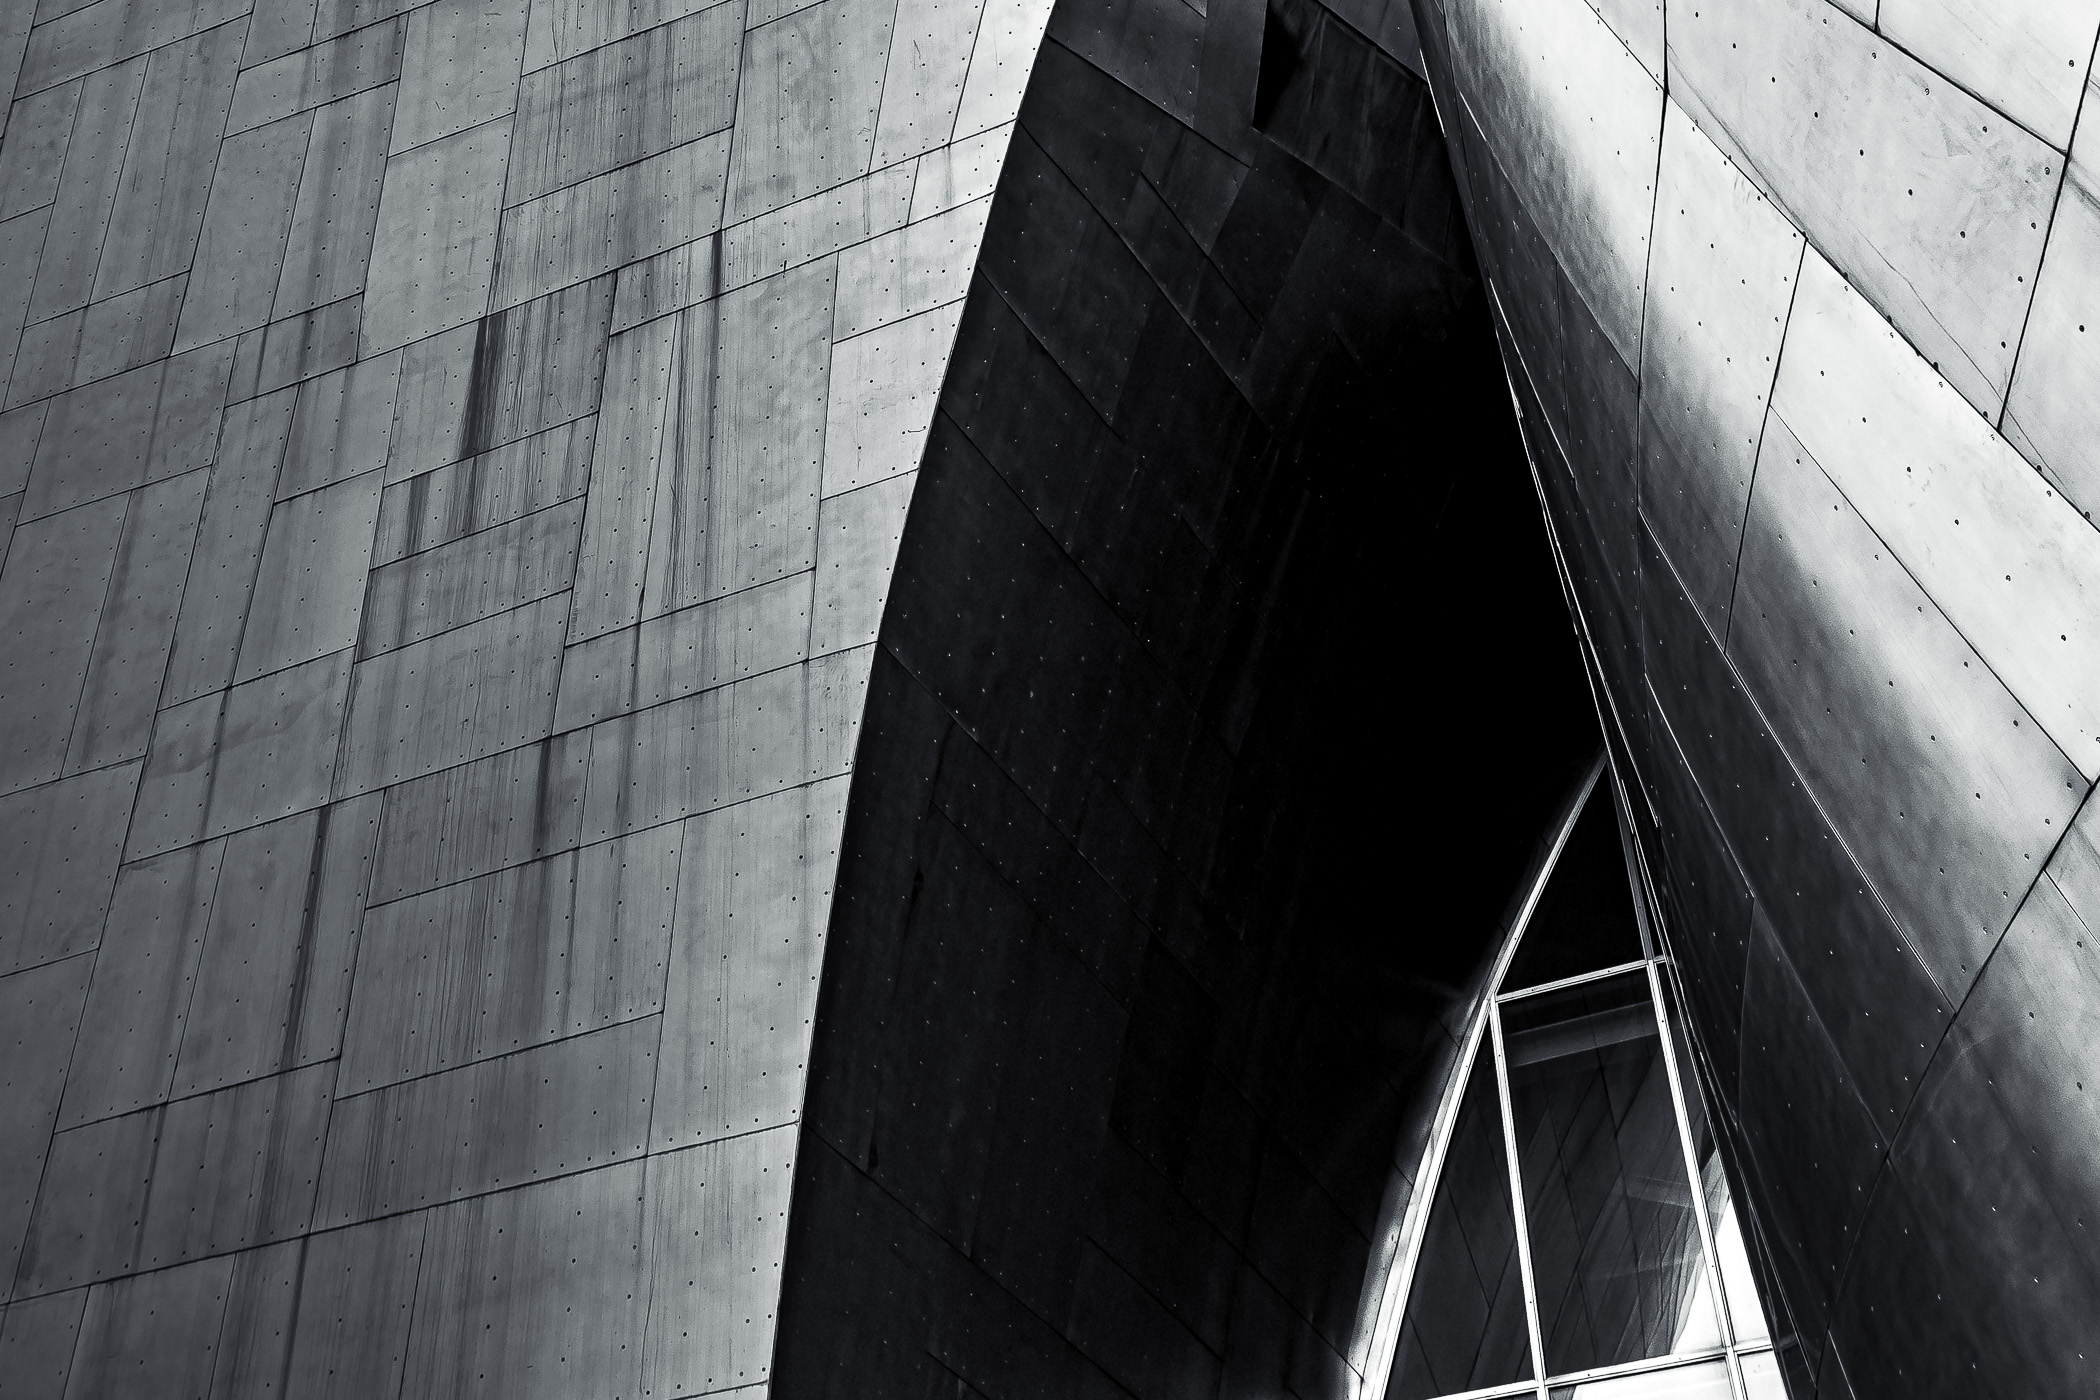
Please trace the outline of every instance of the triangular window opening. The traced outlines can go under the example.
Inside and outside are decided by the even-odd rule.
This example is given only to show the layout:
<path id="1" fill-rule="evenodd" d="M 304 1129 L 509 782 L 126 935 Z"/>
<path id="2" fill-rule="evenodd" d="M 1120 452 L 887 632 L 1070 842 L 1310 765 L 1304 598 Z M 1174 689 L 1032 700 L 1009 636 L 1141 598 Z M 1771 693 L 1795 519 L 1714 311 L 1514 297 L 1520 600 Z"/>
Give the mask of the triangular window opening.
<path id="1" fill-rule="evenodd" d="M 1529 907 L 1502 955 L 1505 969 L 1481 1010 L 1450 1092 L 1462 1095 L 1424 1163 L 1430 1202 L 1404 1266 L 1411 1269 L 1384 1400 L 1500 1400 L 1786 1400 L 1712 1127 L 1678 1029 L 1671 970 L 1647 927 L 1640 860 L 1624 828 L 1621 799 L 1599 763 L 1569 806 Z"/>

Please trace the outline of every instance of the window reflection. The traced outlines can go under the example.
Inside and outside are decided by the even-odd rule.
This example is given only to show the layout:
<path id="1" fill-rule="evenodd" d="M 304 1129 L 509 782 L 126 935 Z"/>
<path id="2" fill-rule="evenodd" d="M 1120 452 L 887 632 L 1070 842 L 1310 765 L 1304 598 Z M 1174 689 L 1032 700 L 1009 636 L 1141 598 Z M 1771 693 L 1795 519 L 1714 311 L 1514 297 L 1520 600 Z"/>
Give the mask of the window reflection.
<path id="1" fill-rule="evenodd" d="M 1416 1400 L 1529 1379 L 1533 1374 L 1499 1106 L 1491 1056 L 1477 1056 L 1455 1124 L 1423 1240 L 1387 1392 L 1388 1400 Z"/>
<path id="2" fill-rule="evenodd" d="M 1718 1339 L 1662 1047 L 1646 974 L 1638 971 L 1506 1004 L 1501 1008 L 1513 1122 L 1521 1168 L 1546 1369 L 1549 1376 L 1673 1354 L 1682 1334 Z"/>

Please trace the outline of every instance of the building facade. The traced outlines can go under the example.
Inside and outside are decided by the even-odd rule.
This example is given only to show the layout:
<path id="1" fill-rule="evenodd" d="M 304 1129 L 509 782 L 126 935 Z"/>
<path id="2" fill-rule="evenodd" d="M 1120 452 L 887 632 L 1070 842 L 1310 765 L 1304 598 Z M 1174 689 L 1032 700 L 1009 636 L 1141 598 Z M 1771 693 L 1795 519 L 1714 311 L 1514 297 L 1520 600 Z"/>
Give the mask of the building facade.
<path id="1" fill-rule="evenodd" d="M 1660 5 L 1424 0 L 1419 34 L 1487 279 L 1536 477 L 1686 994 L 1698 1063 L 1743 1195 L 1793 1395 L 2074 1395 L 2090 1392 L 2100 1347 L 2100 1273 L 2084 1240 L 2100 1186 L 2092 1157 L 2095 997 L 2092 785 L 2100 763 L 2090 677 L 2100 660 L 2087 309 L 2096 294 L 2093 184 L 2082 122 L 2098 16 L 2091 5 L 1952 6 L 1780 0 Z"/>
<path id="2" fill-rule="evenodd" d="M 1393 1360 L 1433 1226 L 1435 1170 L 1560 800 L 1604 728 L 1654 987 L 1682 986 L 1685 1105 L 1706 1103 L 1791 1394 L 2082 1394 L 2099 1278 L 2084 1251 L 2093 980 L 2079 910 L 2100 918 L 2100 864 L 2078 818 L 2100 760 L 2081 590 L 2095 569 L 2081 392 L 2087 220 L 2076 133 L 2096 21 L 2045 5 L 1967 21 L 1921 2 L 1862 21 L 1819 1 L 1681 7 L 1433 0 L 727 0 L 23 0 L 0 15 L 0 518 L 0 1396 L 1412 1395 Z"/>

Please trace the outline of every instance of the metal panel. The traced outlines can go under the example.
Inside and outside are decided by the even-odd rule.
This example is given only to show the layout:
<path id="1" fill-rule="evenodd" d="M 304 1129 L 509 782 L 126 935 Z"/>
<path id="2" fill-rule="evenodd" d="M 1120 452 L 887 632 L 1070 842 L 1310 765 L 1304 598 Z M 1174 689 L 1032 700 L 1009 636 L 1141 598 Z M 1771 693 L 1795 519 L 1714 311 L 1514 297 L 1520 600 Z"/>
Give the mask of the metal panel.
<path id="1" fill-rule="evenodd" d="M 533 6 L 528 25 L 523 64 L 527 74 L 664 23 L 720 5 L 724 0 L 637 0 L 612 8 L 591 0 L 554 0 Z"/>
<path id="2" fill-rule="evenodd" d="M 133 495 L 113 567 L 69 745 L 67 767 L 73 773 L 141 757 L 146 753 L 210 475 L 202 469 L 147 487 Z M 6 575 L 0 572 L 0 596 L 6 591 Z"/>
<path id="3" fill-rule="evenodd" d="M 2091 5 L 2050 0 L 2020 0 L 1980 7 L 1939 0 L 1879 0 L 1873 27 L 1903 48 L 2061 150 L 2068 150 L 2100 18 Z"/>
<path id="4" fill-rule="evenodd" d="M 163 1395 L 202 1396 L 208 1392 L 233 1263 L 228 1257 L 125 1279 L 89 1290 L 65 1400 L 154 1400 Z M 99 0 L 89 11 L 115 5 L 121 0 Z"/>
<path id="5" fill-rule="evenodd" d="M 2091 172 L 2074 162 L 2060 194 L 2001 425 L 2004 436 L 2089 518 L 2100 506 L 2100 442 L 2092 432 L 2088 406 L 2100 381 L 2100 197 L 2093 192 Z"/>
<path id="6" fill-rule="evenodd" d="M 960 8 L 939 0 L 901 0 L 895 15 L 871 162 L 878 168 L 923 154 L 947 143 L 953 131 L 985 0 L 964 0 Z"/>
<path id="7" fill-rule="evenodd" d="M 502 192 L 510 139 L 510 120 L 502 118 L 410 150 L 387 161 L 367 285 L 363 353 L 371 355 L 474 321 L 486 311 L 493 277 Z"/>
<path id="8" fill-rule="evenodd" d="M 391 434 L 387 479 L 391 483 L 476 454 L 478 448 L 468 441 L 468 400 L 478 395 L 486 373 L 476 374 L 484 352 L 487 322 L 484 318 L 405 346 L 396 398 L 395 424 Z"/>
<path id="9" fill-rule="evenodd" d="M 385 464 L 402 356 L 395 353 L 364 360 L 301 385 L 275 495 L 279 501 L 375 470 Z"/>
<path id="10" fill-rule="evenodd" d="M 1641 310 L 1662 118 L 1662 89 L 1591 8 L 1579 0 L 1453 0 L 1448 15 L 1455 67 L 1486 138 L 1503 162 L 1514 189 L 1561 260 L 1576 290 L 1593 312 L 1623 362 L 1641 363 Z"/>
<path id="11" fill-rule="evenodd" d="M 731 147 L 730 132 L 723 130 L 511 208 L 504 212 L 494 295 L 497 308 L 513 306 L 715 231 L 722 222 L 723 176 Z"/>
<path id="12" fill-rule="evenodd" d="M 1909 1185 L 1909 1223 L 1943 1262 L 1936 1273 L 1885 1265 L 1860 1291 L 1866 1306 L 1902 1306 L 1919 1324 L 1859 1325 L 1846 1329 L 1866 1345 L 1847 1345 L 1847 1365 L 1864 1396 L 1886 1388 L 1866 1382 L 1915 1369 L 1917 1357 L 1938 1354 L 1982 1364 L 1992 1374 L 2018 1377 L 2018 1392 L 2073 1395 L 2085 1385 L 2087 1362 L 2077 1354 L 2100 1342 L 2100 1269 L 2077 1241 L 2088 1232 L 2097 1174 L 2089 1145 L 2100 1120 L 2093 1102 L 2096 1033 L 2100 1033 L 2100 968 L 2092 933 L 2045 879 L 2024 903 L 1920 1087 L 1918 1102 L 1892 1156 L 1898 1180 Z M 1933 1284 L 1940 1278 L 1960 1278 L 1963 1292 L 1949 1300 Z"/>
<path id="13" fill-rule="evenodd" d="M 1011 122 L 1018 117 L 1022 94 L 1042 43 L 1054 0 L 986 0 L 980 22 L 954 130 L 956 140 Z"/>
<path id="14" fill-rule="evenodd" d="M 870 648 L 809 661 L 592 727 L 591 767 L 585 794 L 584 833 L 593 840 L 724 806 L 845 772 L 850 765 L 871 662 Z"/>
<path id="15" fill-rule="evenodd" d="M 816 509 L 820 486 L 834 282 L 829 260 L 803 266 L 684 313 L 676 405 L 666 413 L 668 442 L 659 468 L 641 613 L 645 619 L 809 569 L 814 562 Z"/>
<path id="16" fill-rule="evenodd" d="M 598 410 L 603 381 L 614 278 L 601 277 L 485 318 L 476 337 L 457 455 L 472 455 Z"/>
<path id="17" fill-rule="evenodd" d="M 578 499 L 502 524 L 371 571 L 359 655 L 373 656 L 570 588 L 583 502 Z"/>
<path id="18" fill-rule="evenodd" d="M 1641 506 L 1660 543 L 1682 569 L 1690 596 L 1710 630 L 1724 634 L 1756 454 L 1801 257 L 1802 237 L 1672 101 L 1666 103 L 1646 310 L 1641 385 Z"/>
<path id="19" fill-rule="evenodd" d="M 0 578 L 0 636 L 6 641 L 0 661 L 0 791 L 12 791 L 56 778 L 63 770 L 65 755 L 124 526 L 130 498 L 118 496 L 16 526 Z"/>
<path id="20" fill-rule="evenodd" d="M 1775 409 L 1883 541 L 2089 780 L 2100 775 L 2100 641 L 2090 626 L 2100 592 L 2100 534 L 2020 459 L 1826 263 L 1811 254 L 1804 267 L 1774 398 Z"/>
<path id="21" fill-rule="evenodd" d="M 1664 79 L 1665 41 L 1665 7 L 1661 0 L 1591 0 L 1592 5 L 1619 38 L 1658 82 Z M 1407 55 L 1401 54 L 1404 63 Z"/>
<path id="22" fill-rule="evenodd" d="M 399 898 L 577 845 L 588 756 L 587 734 L 521 748 L 390 788 L 371 883 L 373 902 Z"/>
<path id="23" fill-rule="evenodd" d="M 14 105 L 7 115 L 4 138 L 0 138 L 0 219 L 9 219 L 28 210 L 50 203 L 55 197 L 81 90 L 81 81 L 73 81 L 26 98 Z"/>
<path id="24" fill-rule="evenodd" d="M 348 796 L 545 738 L 551 722 L 569 597 L 560 593 L 357 664 L 337 794 Z"/>
<path id="25" fill-rule="evenodd" d="M 356 358 L 362 303 L 361 293 L 322 307 L 273 322 L 262 331 L 246 333 L 237 352 L 234 382 L 229 391 L 229 403 L 242 400 L 347 366 Z M 244 377 L 244 368 L 252 364 L 253 380 Z"/>
<path id="26" fill-rule="evenodd" d="M 136 762 L 82 775 L 0 798 L 0 973 L 36 966 L 95 946 L 102 933 L 140 768 Z"/>
<path id="27" fill-rule="evenodd" d="M 0 1379 L 9 1400 L 61 1400 L 75 1352 L 77 1336 L 87 1294 L 84 1290 L 19 1302 L 0 1310 Z"/>
<path id="28" fill-rule="evenodd" d="M 915 472 L 824 499 L 819 523 L 815 593 L 811 614 L 809 650 L 815 656 L 876 641 L 916 476 Z"/>
<path id="29" fill-rule="evenodd" d="M 644 709 L 803 660 L 807 656 L 813 574 L 805 573 L 764 584 L 579 643 L 565 653 L 554 721 L 556 733 Z"/>
<path id="30" fill-rule="evenodd" d="M 1652 693 L 1758 901 L 1759 917 L 1796 968 L 1813 968 L 1806 992 L 1876 1121 L 1893 1131 L 1954 1008 L 1928 975 L 1826 819 L 1717 646 L 1707 637 L 1661 555 L 1651 555 L 1642 569 L 1645 666 Z"/>
<path id="31" fill-rule="evenodd" d="M 510 113 L 515 105 L 529 0 L 438 0 L 411 11 L 407 20 L 400 100 L 389 149 L 399 153 Z"/>
<path id="32" fill-rule="evenodd" d="M 1729 653 L 1834 824 L 1942 989 L 1958 1005 L 2086 791 L 2080 775 L 1862 521 L 1776 415 L 1766 429 L 1746 534 Z"/>
<path id="33" fill-rule="evenodd" d="M 378 477 L 371 474 L 281 501 L 274 508 L 263 548 L 235 679 L 244 681 L 353 646 L 357 641 L 365 575 L 381 487 Z"/>
<path id="34" fill-rule="evenodd" d="M 135 858 L 312 808 L 326 802 L 351 671 L 351 653 L 347 649 L 159 712 L 126 850 Z"/>
<path id="35" fill-rule="evenodd" d="M 741 134 L 730 171 L 726 221 L 737 222 L 867 174 L 892 33 L 893 7 L 845 0 L 826 0 L 754 29 L 747 38 L 744 70 L 749 79 L 740 85 L 735 123 Z"/>
<path id="36" fill-rule="evenodd" d="M 281 1396 L 310 1397 L 314 1400 L 356 1400 L 398 1394 L 428 1214 L 418 1213 L 312 1236 L 298 1243 L 241 1255 L 213 1382 L 212 1400 L 269 1400 Z"/>
<path id="37" fill-rule="evenodd" d="M 922 157 L 918 163 L 916 181 L 911 195 L 910 220 L 916 221 L 993 193 L 1013 131 L 1012 124 L 1004 124 L 942 147 Z"/>
<path id="38" fill-rule="evenodd" d="M 297 395 L 288 389 L 237 406 L 226 413 L 220 439 L 220 458 L 214 467 L 179 613 L 167 675 L 159 698 L 162 706 L 189 700 L 231 684 L 270 518 L 278 470 L 285 450 Z"/>
<path id="39" fill-rule="evenodd" d="M 651 1144 L 658 1151 L 800 1121 L 803 1083 L 848 784 L 841 778 L 802 786 L 690 818 L 686 824 Z"/>
<path id="40" fill-rule="evenodd" d="M 228 136 L 394 82 L 400 76 L 405 21 L 395 18 L 263 62 L 246 68 L 237 79 L 227 122 Z M 256 47 L 261 22 L 251 19 L 249 49 Z M 383 156 L 386 136 L 379 138 Z"/>
<path id="41" fill-rule="evenodd" d="M 0 414 L 0 493 L 19 498 L 26 483 L 46 415 L 47 405 L 39 404 Z"/>
<path id="42" fill-rule="evenodd" d="M 900 165 L 772 210 L 727 228 L 722 235 L 716 292 L 732 290 L 904 226 L 909 212 L 916 167 Z"/>
<path id="43" fill-rule="evenodd" d="M 822 494 L 827 497 L 918 469 L 953 345 L 963 303 L 957 302 L 836 343 L 832 348 L 825 431 Z"/>
<path id="44" fill-rule="evenodd" d="M 265 324 L 269 319 L 314 119 L 303 113 L 227 139 L 221 145 L 199 238 L 192 276 L 178 328 L 176 347 L 186 350 Z"/>
<path id="45" fill-rule="evenodd" d="M 1816 1336 L 1866 1209 L 1866 1192 L 1886 1151 L 1872 1115 L 1805 991 L 1795 968 L 1781 952 L 1759 905 L 1755 907 L 1745 986 L 1740 1099 L 1737 1108 L 1747 1149 L 1760 1169 L 1757 1181 L 1777 1198 L 1771 1202 L 1750 1199 L 1751 1213 L 1775 1248 L 1787 1302 L 1805 1332 Z"/>
<path id="46" fill-rule="evenodd" d="M 833 329 L 833 339 L 842 340 L 965 297 L 976 266 L 991 200 L 966 204 L 845 250 L 839 254 L 837 311 Z"/>
<path id="47" fill-rule="evenodd" d="M 2062 156 L 1867 29 L 1834 16 L 1824 0 L 1719 0 L 1676 14 L 1668 32 L 1673 97 L 1760 182 L 1817 247 L 1860 280 L 1861 289 L 1977 409 L 1994 415 L 2003 398 L 2062 167 Z"/>
<path id="48" fill-rule="evenodd" d="M 19 1252 L 43 1171 L 94 960 L 80 956 L 0 978 L 0 1055 L 6 1067 L 0 1074 L 0 1120 L 8 1124 L 8 1132 L 0 1137 L 0 1278 L 12 1286 Z"/>
<path id="49" fill-rule="evenodd" d="M 390 484 L 383 492 L 372 559 L 376 567 L 583 496 L 588 481 L 596 416 L 579 419 L 466 460 Z"/>
<path id="50" fill-rule="evenodd" d="M 158 48 L 245 14 L 249 0 L 188 0 L 184 3 L 158 3 L 154 0 L 100 0 L 33 28 L 14 91 L 20 96 Z"/>
<path id="51" fill-rule="evenodd" d="M 244 63 L 251 65 L 260 64 L 302 48 L 313 39 L 318 0 L 254 0 L 249 40 L 244 55 Z"/>
<path id="52" fill-rule="evenodd" d="M 68 387 L 111 375 L 165 357 L 171 348 L 188 275 L 179 274 L 27 328 L 17 351 L 7 402 L 15 405 L 62 391 Z"/>
<path id="53" fill-rule="evenodd" d="M 243 831 L 225 842 L 213 906 L 174 1073 L 173 1093 L 180 1097 L 287 1070 L 333 1056 L 339 1045 L 381 801 L 376 794 Z"/>
<path id="54" fill-rule="evenodd" d="M 28 485 L 22 513 L 26 520 L 128 490 L 212 462 L 231 360 L 232 344 L 222 343 L 136 369 L 104 382 L 70 391 L 51 404 Z"/>
<path id="55" fill-rule="evenodd" d="M 648 1263 L 648 1322 L 642 1364 L 642 1393 L 649 1395 L 713 1393 L 736 1381 L 767 1379 L 773 1354 L 779 1281 L 767 1262 L 783 1257 L 796 1145 L 796 1131 L 786 1127 L 649 1158 L 644 1193 L 644 1242 Z"/>
<path id="56" fill-rule="evenodd" d="M 32 322 L 87 303 L 121 177 L 123 161 L 148 63 L 140 58 L 92 73 L 83 84 L 50 223 L 49 256 L 39 263 L 27 314 Z M 101 0 L 96 10 L 120 1 Z"/>
<path id="57" fill-rule="evenodd" d="M 359 937 L 357 986 L 345 1035 L 340 1090 L 352 1094 L 660 1012 L 681 845 L 679 825 L 674 825 L 563 854 L 373 908 Z"/>
<path id="58" fill-rule="evenodd" d="M 569 640 L 578 641 L 638 622 L 657 476 L 673 453 L 665 450 L 666 434 L 674 429 L 667 406 L 675 392 L 685 334 L 685 317 L 660 319 L 613 338 L 608 349 L 604 393 L 591 470 L 592 485 L 585 514 Z"/>
<path id="59" fill-rule="evenodd" d="M 51 210 L 46 206 L 0 223 L 0 370 L 11 375 L 16 356 L 15 339 L 23 321 Z"/>
<path id="60" fill-rule="evenodd" d="M 505 203 L 516 204 L 731 126 L 743 33 L 740 8 L 721 5 L 525 76 L 519 90 L 518 120 Z"/>
<path id="61" fill-rule="evenodd" d="M 111 899 L 83 1019 L 93 1032 L 80 1040 L 68 1076 L 60 1127 L 70 1127 L 158 1103 L 167 1096 L 220 869 L 223 842 L 213 842 L 124 866 Z"/>
<path id="62" fill-rule="evenodd" d="M 643 1343 L 643 1310 L 632 1303 L 646 1287 L 642 1245 L 644 1164 L 636 1162 L 447 1207 L 431 1213 L 400 1400 L 606 1400 L 635 1393 Z"/>
<path id="63" fill-rule="evenodd" d="M 247 24 L 239 19 L 154 51 L 150 56 L 109 227 L 93 277 L 93 298 L 100 299 L 185 272 L 191 267 L 212 169 L 217 159 Z"/>
<path id="64" fill-rule="evenodd" d="M 651 1016 L 338 1100 L 333 1108 L 316 1212 L 317 1224 L 343 1223 L 513 1187 L 543 1177 L 578 1173 L 601 1178 L 606 1164 L 642 1155 L 646 1146 L 660 1017 Z"/>
<path id="65" fill-rule="evenodd" d="M 256 1245 L 308 1230 L 324 1135 L 327 1131 L 333 1067 L 322 1064 L 55 1134 L 29 1237 L 24 1247 L 20 1287 L 40 1292 Z"/>
<path id="66" fill-rule="evenodd" d="M 361 292 L 365 288 L 386 165 L 386 137 L 395 115 L 396 89 L 387 85 L 322 107 L 313 114 L 311 136 L 284 253 L 272 315 L 279 318 L 321 306 Z"/>

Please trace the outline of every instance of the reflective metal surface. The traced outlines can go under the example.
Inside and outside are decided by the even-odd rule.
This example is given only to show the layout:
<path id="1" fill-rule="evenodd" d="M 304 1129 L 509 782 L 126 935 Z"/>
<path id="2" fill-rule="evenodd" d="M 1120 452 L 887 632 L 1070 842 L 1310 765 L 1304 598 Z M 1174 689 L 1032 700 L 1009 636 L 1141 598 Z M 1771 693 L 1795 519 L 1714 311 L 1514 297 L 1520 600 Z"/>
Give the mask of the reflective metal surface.
<path id="1" fill-rule="evenodd" d="M 1721 1273 L 1765 1299 L 1776 1348 L 1736 1393 L 1809 1395 L 2079 1395 L 2090 1389 L 2090 1270 L 2078 1225 L 2097 1199 L 2071 1161 L 2085 1137 L 2077 1085 L 2100 1077 L 2089 1040 L 2067 1040 L 2088 1015 L 2078 835 L 2100 761 L 2091 715 L 2092 596 L 2099 583 L 2085 335 L 2093 242 L 2083 114 L 2099 17 L 2089 5 L 1950 6 L 1927 0 L 1669 3 L 1664 27 L 1652 192 L 1597 151 L 1640 83 L 1625 75 L 1657 41 L 1646 13 L 1567 0 L 1513 0 L 1488 12 L 1470 0 L 1422 0 L 1417 12 L 1427 73 L 1467 178 L 1462 182 L 1540 490 L 1605 713 L 1625 742 L 1611 747 L 1687 1019 L 1685 1080 L 1705 1087 L 1714 1112 L 1696 1155 L 1708 1212 L 1733 1236 Z M 1640 306 L 1637 517 L 1581 483 L 1610 479 L 1619 449 L 1575 431 L 1568 366 L 1568 286 L 1590 307 Z M 1537 54 L 1507 43 L 1483 64 L 1490 32 L 1575 54 L 1597 32 L 1625 44 L 1626 62 L 1559 62 L 1550 108 L 1522 86 Z M 1604 562 L 1629 544 L 1638 556 L 1630 586 Z"/>

